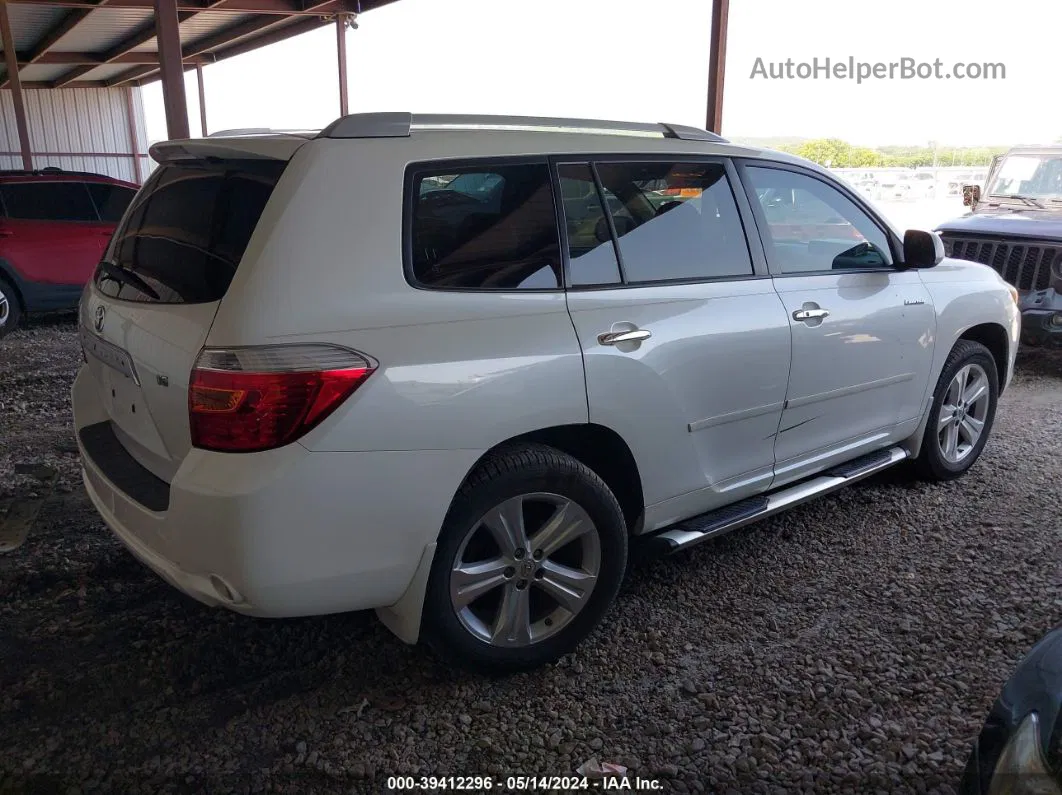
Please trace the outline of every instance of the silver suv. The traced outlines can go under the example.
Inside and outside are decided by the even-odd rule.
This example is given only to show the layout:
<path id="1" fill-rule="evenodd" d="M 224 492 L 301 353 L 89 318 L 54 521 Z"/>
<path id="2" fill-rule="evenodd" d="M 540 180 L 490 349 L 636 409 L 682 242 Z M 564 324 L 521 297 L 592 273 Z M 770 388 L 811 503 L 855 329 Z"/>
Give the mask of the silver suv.
<path id="1" fill-rule="evenodd" d="M 363 114 L 344 117 L 319 133 L 238 135 L 156 144 L 151 153 L 161 164 L 132 202 L 82 299 L 81 332 L 86 361 L 72 392 L 87 491 L 106 522 L 133 553 L 172 584 L 203 602 L 252 615 L 280 617 L 372 608 L 403 641 L 427 640 L 444 657 L 484 669 L 510 670 L 543 664 L 571 650 L 600 623 L 621 584 L 631 536 L 646 536 L 663 551 L 678 551 L 909 459 L 925 478 L 957 478 L 978 459 L 991 429 L 998 396 L 1011 377 L 1019 330 L 1014 291 L 986 266 L 948 260 L 932 232 L 898 233 L 853 191 L 811 163 L 777 153 L 738 147 L 702 130 L 678 126 L 557 119 Z"/>

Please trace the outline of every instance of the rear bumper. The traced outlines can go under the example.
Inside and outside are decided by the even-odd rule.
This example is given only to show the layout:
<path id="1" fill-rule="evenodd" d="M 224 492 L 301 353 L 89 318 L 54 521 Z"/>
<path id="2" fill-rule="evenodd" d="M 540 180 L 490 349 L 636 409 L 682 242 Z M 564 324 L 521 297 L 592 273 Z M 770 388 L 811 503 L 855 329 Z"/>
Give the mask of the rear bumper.
<path id="1" fill-rule="evenodd" d="M 297 444 L 262 453 L 231 455 L 192 449 L 169 484 L 168 503 L 163 510 L 153 510 L 131 496 L 129 482 L 110 461 L 100 460 L 98 447 L 84 444 L 83 431 L 108 421 L 84 368 L 74 383 L 73 402 L 86 491 L 105 522 L 131 552 L 173 586 L 204 603 L 262 617 L 311 615 L 390 606 L 400 599 L 410 583 L 427 546 L 435 540 L 453 494 L 477 455 L 472 451 L 313 453 Z"/>

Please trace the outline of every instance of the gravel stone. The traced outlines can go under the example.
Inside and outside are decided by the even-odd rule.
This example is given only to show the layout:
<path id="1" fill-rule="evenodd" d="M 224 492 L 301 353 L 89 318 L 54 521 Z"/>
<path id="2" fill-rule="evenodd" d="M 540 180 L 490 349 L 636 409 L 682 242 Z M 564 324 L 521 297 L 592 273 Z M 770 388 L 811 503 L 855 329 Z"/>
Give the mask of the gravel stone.
<path id="1" fill-rule="evenodd" d="M 265 622 L 202 606 L 177 592 L 136 561 L 104 527 L 83 492 L 70 417 L 69 390 L 80 359 L 74 321 L 62 316 L 35 320 L 0 342 L 0 517 L 12 503 L 39 493 L 45 500 L 24 544 L 0 558 L 0 792 L 167 793 L 380 793 L 387 775 L 568 775 L 591 757 L 624 765 L 632 774 L 666 778 L 665 792 L 952 792 L 989 706 L 1012 668 L 1038 638 L 1058 621 L 1061 602 L 1044 597 L 1043 582 L 1056 582 L 1062 555 L 1057 539 L 1062 427 L 1062 351 L 1023 351 L 984 457 L 964 479 L 930 487 L 894 471 L 671 558 L 651 561 L 635 553 L 629 576 L 603 627 L 569 657 L 546 669 L 496 680 L 444 669 L 426 650 L 400 644 L 367 613 Z M 35 475 L 44 467 L 59 473 L 50 491 Z"/>

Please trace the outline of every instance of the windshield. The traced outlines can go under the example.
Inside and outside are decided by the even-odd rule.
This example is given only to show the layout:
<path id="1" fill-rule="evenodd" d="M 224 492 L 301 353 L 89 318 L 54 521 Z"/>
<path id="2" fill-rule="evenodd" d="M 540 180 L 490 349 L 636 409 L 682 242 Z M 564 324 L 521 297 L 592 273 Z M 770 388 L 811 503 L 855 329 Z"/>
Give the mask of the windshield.
<path id="1" fill-rule="evenodd" d="M 988 190 L 988 195 L 1000 197 L 1028 197 L 1055 200 L 1062 200 L 1062 152 L 1055 154 L 1034 155 L 1030 154 L 1010 155 L 1004 159 Z"/>

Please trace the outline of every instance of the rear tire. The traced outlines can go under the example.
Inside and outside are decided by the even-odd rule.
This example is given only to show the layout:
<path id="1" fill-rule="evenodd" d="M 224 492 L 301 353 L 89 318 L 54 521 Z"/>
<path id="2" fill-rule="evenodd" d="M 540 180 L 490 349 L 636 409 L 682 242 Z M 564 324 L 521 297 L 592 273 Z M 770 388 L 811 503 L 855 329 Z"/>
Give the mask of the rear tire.
<path id="1" fill-rule="evenodd" d="M 609 488 L 592 470 L 570 456 L 543 444 L 528 444 L 502 450 L 486 459 L 473 471 L 453 501 L 441 531 L 426 592 L 422 618 L 422 635 L 435 652 L 447 662 L 490 673 L 505 673 L 534 668 L 558 660 L 591 633 L 603 617 L 618 592 L 626 568 L 627 532 L 622 510 Z"/>
<path id="2" fill-rule="evenodd" d="M 0 339 L 16 329 L 21 321 L 21 308 L 19 296 L 12 284 L 0 275 Z"/>
<path id="3" fill-rule="evenodd" d="M 998 397 L 998 376 L 994 358 L 984 345 L 970 340 L 959 340 L 947 358 L 937 384 L 919 456 L 913 464 L 919 477 L 931 481 L 946 481 L 960 477 L 977 461 L 989 437 L 994 421 Z"/>

